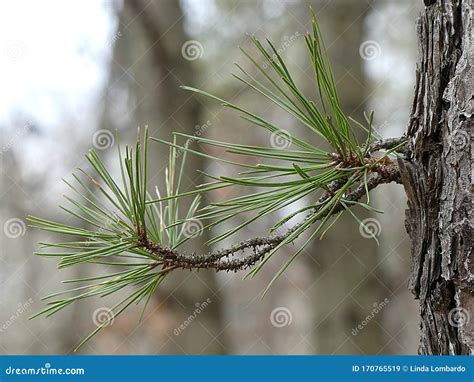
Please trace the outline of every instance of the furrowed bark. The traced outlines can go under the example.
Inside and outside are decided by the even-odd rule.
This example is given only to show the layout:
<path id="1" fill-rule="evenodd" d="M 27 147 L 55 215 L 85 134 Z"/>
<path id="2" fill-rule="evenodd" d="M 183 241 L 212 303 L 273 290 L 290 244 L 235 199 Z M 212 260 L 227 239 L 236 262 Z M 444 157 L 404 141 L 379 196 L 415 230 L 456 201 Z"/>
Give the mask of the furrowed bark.
<path id="1" fill-rule="evenodd" d="M 472 104 L 473 100 L 473 82 L 472 7 L 469 0 L 425 0 L 426 10 L 418 22 L 419 62 L 417 67 L 415 98 L 407 132 L 409 159 L 399 161 L 402 180 L 408 197 L 408 208 L 406 212 L 406 227 L 412 241 L 412 272 L 409 287 L 420 302 L 421 327 L 420 354 L 474 354 L 474 263 L 472 255 L 473 222 L 471 164 L 471 131 L 473 124 Z"/>

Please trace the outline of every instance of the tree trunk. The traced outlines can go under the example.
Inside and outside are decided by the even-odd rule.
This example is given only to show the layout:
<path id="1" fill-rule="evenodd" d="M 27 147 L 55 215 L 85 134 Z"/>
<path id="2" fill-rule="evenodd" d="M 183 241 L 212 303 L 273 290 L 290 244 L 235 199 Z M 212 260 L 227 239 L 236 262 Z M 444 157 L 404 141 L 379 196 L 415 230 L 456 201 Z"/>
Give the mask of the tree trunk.
<path id="1" fill-rule="evenodd" d="M 114 37 L 115 43 L 104 114 L 103 128 L 121 130 L 122 139 L 128 132 L 130 140 L 135 140 L 136 126 L 149 126 L 151 136 L 172 142 L 172 132 L 194 134 L 196 124 L 203 124 L 200 104 L 187 92 L 179 88 L 180 84 L 193 85 L 195 80 L 193 64 L 182 54 L 182 47 L 189 39 L 184 30 L 184 20 L 180 2 L 173 0 L 148 1 L 126 0 L 120 14 L 118 29 Z M 195 272 L 179 271 L 170 274 L 157 292 L 150 304 L 142 322 L 118 351 L 128 352 L 171 354 L 189 353 L 194 354 L 218 354 L 226 352 L 220 305 L 221 299 L 214 272 Z M 153 195 L 156 184 L 164 195 L 165 168 L 168 163 L 169 149 L 161 144 L 150 142 L 148 189 Z M 196 170 L 202 170 L 205 164 L 200 156 L 188 157 L 181 191 L 188 191 L 201 182 Z M 209 298 L 213 302 L 201 313 L 194 323 L 181 332 L 175 330 L 194 312 L 197 306 Z M 197 248 L 202 248 L 207 239 L 204 234 L 189 241 Z M 187 201 L 183 199 L 183 211 L 185 211 Z M 129 320 L 130 324 L 134 326 L 134 320 Z M 125 347 L 132 344 L 131 350 Z"/>
<path id="2" fill-rule="evenodd" d="M 412 272 L 409 287 L 420 302 L 421 328 L 420 354 L 474 354 L 474 263 L 472 257 L 473 218 L 472 207 L 472 189 L 470 167 L 471 153 L 470 134 L 473 120 L 472 111 L 473 87 L 472 54 L 472 10 L 469 0 L 425 0 L 426 10 L 418 22 L 419 60 L 416 75 L 415 97 L 407 134 L 409 141 L 410 157 L 400 162 L 402 178 L 408 199 L 408 209 L 406 213 L 406 227 L 412 241 Z"/>

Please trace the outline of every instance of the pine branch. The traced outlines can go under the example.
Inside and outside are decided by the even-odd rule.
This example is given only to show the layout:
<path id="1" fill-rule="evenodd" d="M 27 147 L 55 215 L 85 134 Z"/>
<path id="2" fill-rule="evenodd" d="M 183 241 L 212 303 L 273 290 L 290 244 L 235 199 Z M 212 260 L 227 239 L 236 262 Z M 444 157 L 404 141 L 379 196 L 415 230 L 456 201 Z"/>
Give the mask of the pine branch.
<path id="1" fill-rule="evenodd" d="M 213 269 L 217 271 L 238 271 L 250 268 L 265 257 L 273 248 L 280 244 L 318 212 L 323 204 L 341 187 L 344 182 L 336 181 L 329 186 L 329 190 L 319 199 L 315 208 L 308 213 L 304 220 L 287 230 L 284 234 L 266 237 L 261 237 L 245 240 L 226 249 L 222 249 L 203 255 L 199 255 L 194 252 L 190 254 L 184 254 L 177 251 L 152 242 L 144 234 L 140 239 L 139 245 L 159 259 L 153 266 L 161 265 L 163 269 L 173 270 L 177 268 L 188 269 Z M 361 184 L 343 200 L 349 202 L 358 201 L 369 191 L 381 184 L 393 182 L 400 183 L 400 175 L 398 166 L 392 164 L 382 172 L 373 174 L 365 185 Z M 400 139 L 396 138 L 382 142 L 378 146 L 374 146 L 374 150 L 381 148 L 392 148 L 400 144 Z M 334 215 L 344 210 L 343 204 L 339 203 L 330 212 L 321 214 L 316 221 L 320 221 L 329 215 Z M 235 255 L 249 249 L 254 250 L 252 254 L 240 259 L 226 260 L 222 259 Z"/>
<path id="2" fill-rule="evenodd" d="M 87 225 L 71 225 L 29 216 L 33 227 L 74 238 L 62 243 L 41 243 L 41 255 L 60 259 L 58 268 L 84 264 L 98 264 L 122 269 L 114 273 L 66 281 L 81 286 L 46 296 L 47 306 L 35 315 L 49 316 L 82 299 L 98 296 L 106 296 L 132 286 L 133 291 L 111 308 L 110 318 L 97 327 L 79 346 L 89 339 L 132 304 L 145 301 L 145 306 L 156 289 L 170 272 L 177 269 L 227 271 L 235 272 L 250 269 L 254 276 L 279 249 L 307 233 L 307 239 L 273 278 L 266 291 L 310 242 L 318 235 L 323 236 L 334 224 L 344 211 L 356 205 L 375 211 L 370 205 L 369 192 L 381 184 L 400 181 L 400 172 L 394 157 L 407 154 L 405 137 L 381 140 L 373 127 L 373 112 L 367 119 L 367 126 L 351 119 L 342 112 L 334 79 L 315 18 L 312 20 L 312 32 L 305 37 L 319 95 L 316 102 L 302 92 L 294 80 L 277 49 L 268 41 L 268 49 L 253 36 L 252 41 L 269 66 L 266 72 L 249 53 L 243 52 L 255 66 L 256 75 L 238 67 L 243 76 L 235 75 L 237 79 L 284 111 L 332 147 L 329 152 L 301 139 L 251 111 L 201 90 L 184 87 L 239 112 L 245 120 L 271 134 L 269 146 L 256 146 L 216 141 L 197 135 L 175 134 L 172 143 L 154 137 L 149 139 L 168 145 L 170 153 L 163 190 L 156 189 L 157 199 L 153 199 L 148 189 L 148 128 L 142 141 L 139 137 L 134 149 L 126 146 L 124 158 L 119 145 L 120 180 L 115 179 L 94 150 L 86 156 L 95 173 L 73 175 L 77 184 L 67 183 L 77 197 L 65 197 L 73 205 L 61 208 Z M 239 216 L 245 217 L 243 222 L 211 239 L 207 245 L 223 241 L 257 220 L 279 212 L 290 206 L 294 208 L 269 228 L 269 236 L 252 238 L 222 249 L 203 254 L 182 252 L 180 246 L 200 232 Z M 187 154 L 198 155 L 242 169 L 235 176 L 216 176 L 205 174 L 211 181 L 184 193 L 180 189 Z M 236 186 L 246 189 L 243 195 L 215 202 L 200 208 L 200 197 L 208 192 Z M 213 156 L 189 147 L 192 142 L 218 147 L 238 158 L 247 158 L 240 162 Z M 187 233 L 186 224 L 195 221 L 208 223 L 196 232 Z M 301 207 L 295 204 L 309 196 L 318 197 L 317 203 Z M 365 141 L 360 144 L 353 129 L 354 125 L 367 133 Z M 294 218 L 300 221 L 282 233 L 275 234 Z M 185 211 L 181 199 L 193 197 Z M 177 144 L 180 138 L 188 139 L 184 145 Z M 82 176 L 88 177 L 92 182 L 84 182 Z M 268 161 L 255 164 L 255 159 Z M 367 201 L 360 201 L 366 195 Z"/>

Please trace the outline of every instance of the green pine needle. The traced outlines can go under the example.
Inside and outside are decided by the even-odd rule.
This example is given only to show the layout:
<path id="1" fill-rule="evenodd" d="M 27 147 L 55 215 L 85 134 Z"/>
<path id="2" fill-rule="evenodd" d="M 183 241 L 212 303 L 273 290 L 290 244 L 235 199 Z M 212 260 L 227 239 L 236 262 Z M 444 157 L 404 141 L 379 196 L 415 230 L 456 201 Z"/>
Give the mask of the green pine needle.
<path id="1" fill-rule="evenodd" d="M 49 316 L 80 300 L 96 296 L 103 297 L 133 285 L 135 291 L 111 309 L 110 321 L 119 316 L 130 304 L 145 301 L 144 308 L 157 287 L 164 279 L 168 272 L 156 268 L 156 256 L 136 245 L 144 231 L 154 243 L 173 248 L 187 240 L 181 221 L 193 218 L 199 206 L 200 195 L 196 196 L 184 216 L 180 216 L 178 202 L 174 197 L 178 194 L 186 159 L 186 153 L 182 156 L 178 167 L 176 156 L 176 148 L 170 147 L 170 158 L 166 181 L 166 195 L 169 199 L 158 203 L 148 204 L 151 197 L 147 190 L 147 173 L 148 129 L 145 129 L 143 141 L 138 139 L 134 151 L 126 146 L 123 159 L 119 145 L 121 184 L 113 177 L 95 151 L 90 151 L 86 157 L 95 173 L 90 175 L 80 170 L 81 176 L 73 174 L 77 185 L 66 182 L 77 198 L 65 196 L 72 206 L 61 208 L 77 219 L 79 225 L 69 225 L 32 216 L 28 217 L 30 225 L 39 229 L 72 237 L 73 241 L 58 243 L 41 243 L 39 255 L 59 259 L 58 269 L 83 264 L 100 264 L 109 268 L 126 268 L 124 270 L 94 277 L 89 277 L 64 281 L 68 284 L 78 284 L 78 287 L 55 293 L 45 297 L 47 307 L 31 317 L 43 315 Z M 95 329 L 78 347 L 82 346 L 89 339 L 109 323 L 105 321 Z"/>

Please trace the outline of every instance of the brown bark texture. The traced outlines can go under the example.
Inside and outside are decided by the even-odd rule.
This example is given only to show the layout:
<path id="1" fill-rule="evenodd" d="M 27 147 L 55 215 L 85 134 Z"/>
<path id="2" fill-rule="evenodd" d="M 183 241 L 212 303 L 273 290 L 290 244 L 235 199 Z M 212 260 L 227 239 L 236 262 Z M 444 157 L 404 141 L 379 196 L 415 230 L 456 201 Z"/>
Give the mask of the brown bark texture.
<path id="1" fill-rule="evenodd" d="M 473 125 L 473 82 L 472 7 L 471 0 L 425 0 L 425 10 L 418 22 L 419 61 L 417 66 L 415 96 L 407 133 L 410 154 L 407 159 L 399 161 L 402 179 L 408 198 L 408 208 L 406 212 L 406 227 L 412 242 L 412 272 L 409 287 L 420 303 L 421 327 L 419 354 L 474 354 L 474 265 L 472 253 L 472 239 L 473 235 L 471 130 Z"/>

